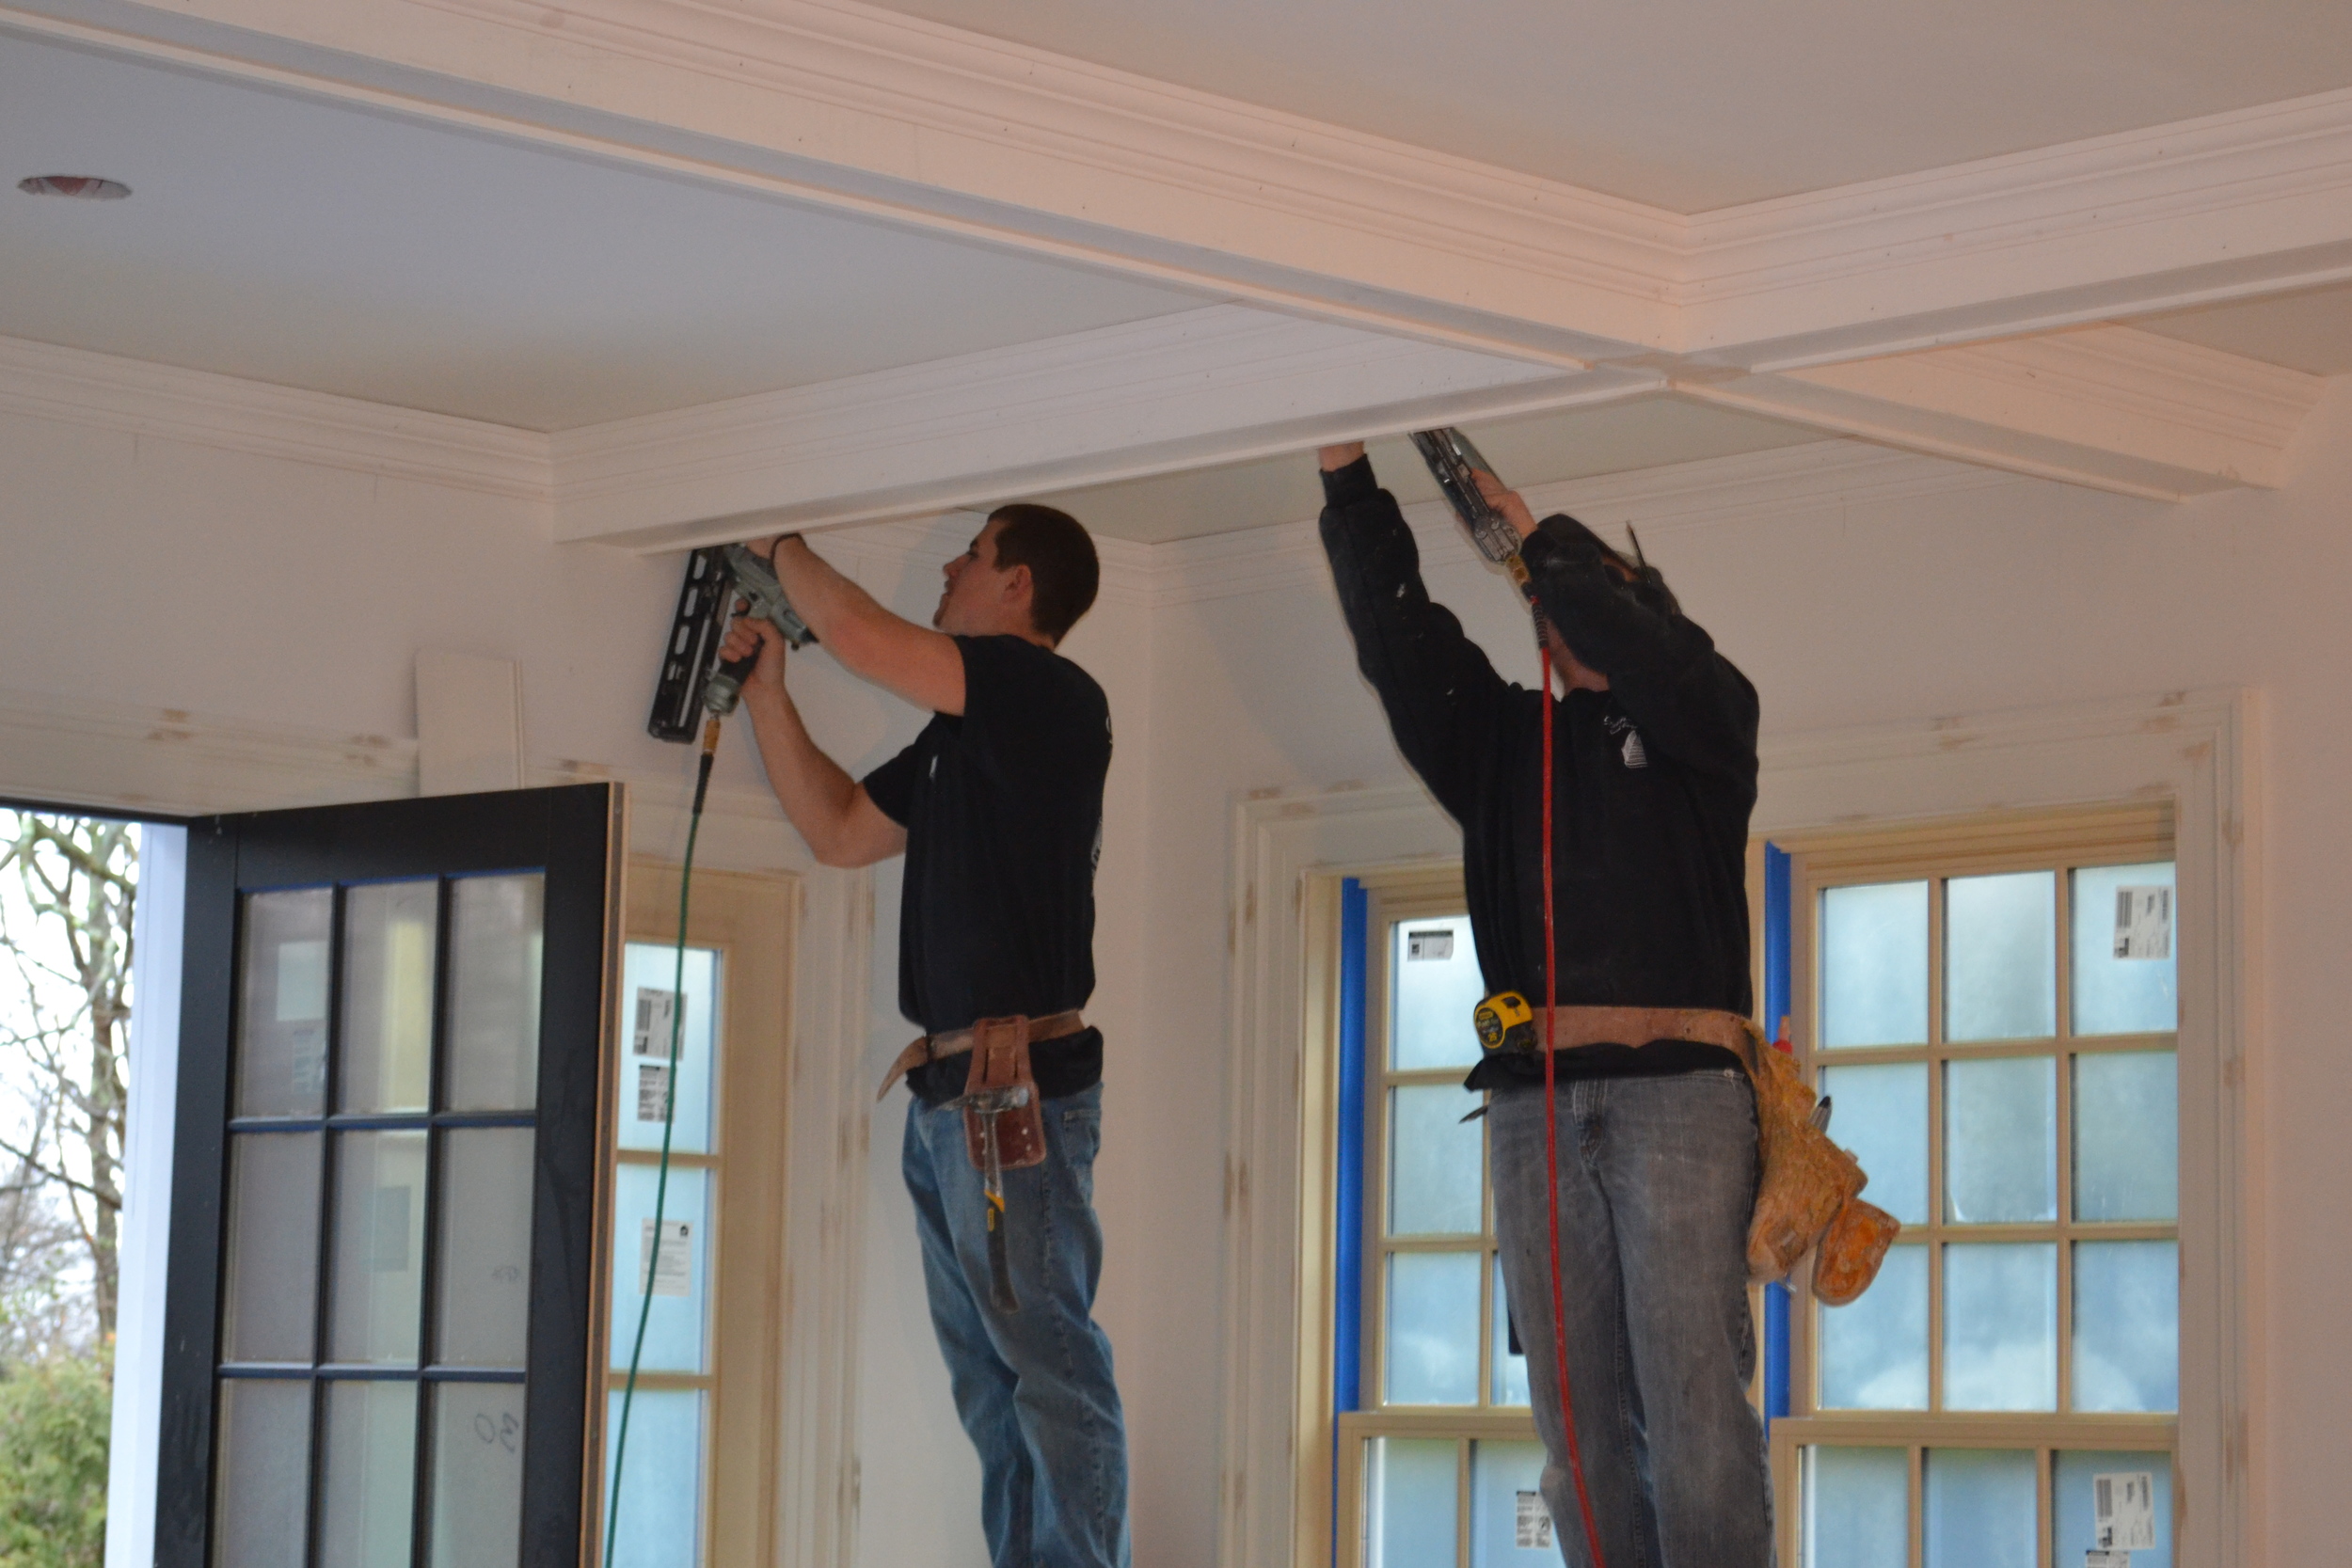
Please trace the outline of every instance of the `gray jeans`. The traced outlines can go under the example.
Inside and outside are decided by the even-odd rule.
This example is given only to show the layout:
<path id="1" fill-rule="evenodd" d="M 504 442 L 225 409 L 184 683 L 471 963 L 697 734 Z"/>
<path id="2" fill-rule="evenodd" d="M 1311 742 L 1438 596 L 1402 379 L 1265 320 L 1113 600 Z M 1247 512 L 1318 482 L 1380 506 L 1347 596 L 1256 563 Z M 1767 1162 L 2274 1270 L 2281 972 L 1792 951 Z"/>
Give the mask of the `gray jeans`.
<path id="1" fill-rule="evenodd" d="M 1759 1421 L 1745 1394 L 1756 1354 L 1745 1276 L 1744 1247 L 1759 1167 L 1753 1092 L 1742 1072 L 1706 1070 L 1663 1077 L 1584 1080 L 1557 1085 L 1560 1236 L 1567 1361 L 1583 1472 L 1607 1568 L 1765 1568 L 1772 1560 L 1769 1479 Z M 1588 1555 L 1559 1411 L 1546 1204 L 1544 1094 L 1539 1087 L 1498 1091 L 1490 1110 L 1492 1179 L 1505 1289 L 1528 1366 L 1535 1423 L 1549 1453 L 1542 1484 L 1565 1562 L 1585 1568 Z"/>

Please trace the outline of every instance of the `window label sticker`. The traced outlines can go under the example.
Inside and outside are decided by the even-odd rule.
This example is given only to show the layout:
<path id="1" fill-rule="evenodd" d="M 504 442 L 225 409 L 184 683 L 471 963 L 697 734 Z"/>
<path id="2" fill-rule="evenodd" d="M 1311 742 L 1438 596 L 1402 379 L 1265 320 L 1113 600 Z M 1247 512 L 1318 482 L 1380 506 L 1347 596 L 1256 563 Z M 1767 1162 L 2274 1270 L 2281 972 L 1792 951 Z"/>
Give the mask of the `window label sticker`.
<path id="1" fill-rule="evenodd" d="M 2172 888 L 2164 886 L 2123 886 L 2117 889 L 2114 956 L 2118 959 L 2167 959 L 2172 957 Z"/>
<path id="2" fill-rule="evenodd" d="M 2149 1472 L 2096 1474 L 2093 1478 L 2095 1511 L 2095 1541 L 2098 1547 L 2127 1553 L 2132 1550 L 2153 1550 L 2156 1544 L 2153 1496 L 2153 1474 Z"/>
<path id="3" fill-rule="evenodd" d="M 1516 1492 L 1516 1517 L 1515 1544 L 1518 1549 L 1544 1549 L 1552 1546 L 1552 1520 L 1539 1491 L 1520 1490 Z"/>
<path id="4" fill-rule="evenodd" d="M 1406 958 L 1408 961 L 1451 960 L 1454 951 L 1454 933 L 1447 929 L 1408 931 L 1406 938 Z"/>
<path id="5" fill-rule="evenodd" d="M 691 1258 L 690 1222 L 663 1220 L 658 1261 L 655 1257 L 655 1222 L 649 1217 L 641 1222 L 641 1255 L 638 1274 L 639 1294 L 646 1293 L 647 1273 L 652 1272 L 651 1295 L 685 1298 L 691 1293 Z"/>
<path id="6" fill-rule="evenodd" d="M 638 1089 L 635 1119 L 641 1122 L 660 1123 L 666 1119 L 669 1110 L 671 1069 L 666 1062 L 638 1063 Z"/>
<path id="7" fill-rule="evenodd" d="M 2086 1550 L 2085 1568 L 2130 1568 L 2130 1552 L 2126 1550 L 2108 1550 L 2093 1548 Z"/>
<path id="8" fill-rule="evenodd" d="M 639 987 L 636 993 L 633 1048 L 635 1054 L 667 1056 L 670 1051 L 673 1032 L 681 1026 L 680 1011 L 681 1000 L 677 992 L 651 987 Z"/>

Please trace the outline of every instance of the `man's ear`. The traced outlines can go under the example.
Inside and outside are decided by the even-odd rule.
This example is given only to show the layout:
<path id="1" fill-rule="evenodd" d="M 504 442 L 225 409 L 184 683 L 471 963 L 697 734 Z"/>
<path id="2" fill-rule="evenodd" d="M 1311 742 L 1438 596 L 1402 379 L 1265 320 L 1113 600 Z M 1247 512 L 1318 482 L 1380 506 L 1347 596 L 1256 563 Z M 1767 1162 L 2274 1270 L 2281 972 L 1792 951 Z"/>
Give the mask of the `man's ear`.
<path id="1" fill-rule="evenodd" d="M 1003 592 L 1007 602 L 1028 602 L 1034 598 L 1034 579 L 1030 565 L 1020 562 L 1007 571 Z"/>

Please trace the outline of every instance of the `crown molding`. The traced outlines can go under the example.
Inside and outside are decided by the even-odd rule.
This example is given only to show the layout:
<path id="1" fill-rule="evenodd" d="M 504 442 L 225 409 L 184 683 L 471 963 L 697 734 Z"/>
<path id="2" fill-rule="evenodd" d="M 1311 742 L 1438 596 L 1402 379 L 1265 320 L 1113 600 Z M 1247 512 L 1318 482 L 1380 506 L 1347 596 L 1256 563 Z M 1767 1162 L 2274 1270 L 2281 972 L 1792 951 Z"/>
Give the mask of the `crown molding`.
<path id="1" fill-rule="evenodd" d="M 2326 283 L 2352 277 L 2352 89 L 2344 89 L 1848 186 L 1719 210 L 1688 220 L 1681 345 L 1703 360 L 1770 371 L 2082 325 Z"/>
<path id="2" fill-rule="evenodd" d="M 494 424 L 18 339 L 0 338 L 0 411 L 472 491 L 546 505 L 551 500 L 552 479 L 546 436 Z"/>
<path id="3" fill-rule="evenodd" d="M 556 536 L 653 550 L 787 529 L 983 506 L 1009 494 L 1069 488 L 1298 450 L 1325 441 L 1471 418 L 1506 416 L 1645 395 L 1664 385 L 1656 372 L 1612 370 L 1573 372 L 1226 304 L 795 388 L 562 432 L 553 436 Z"/>

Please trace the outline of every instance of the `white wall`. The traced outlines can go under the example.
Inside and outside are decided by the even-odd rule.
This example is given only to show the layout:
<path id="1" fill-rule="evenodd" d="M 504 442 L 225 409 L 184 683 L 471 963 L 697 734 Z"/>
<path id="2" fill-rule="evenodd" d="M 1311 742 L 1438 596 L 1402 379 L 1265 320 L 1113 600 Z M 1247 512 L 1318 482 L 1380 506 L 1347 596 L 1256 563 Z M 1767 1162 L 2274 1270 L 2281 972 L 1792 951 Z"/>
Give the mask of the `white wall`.
<path id="1" fill-rule="evenodd" d="M 1898 500 L 1820 503 L 1736 522 L 1645 529 L 1645 544 L 1762 693 L 1767 729 L 1785 731 L 2185 687 L 2259 686 L 2266 695 L 2267 874 L 2255 1101 L 2255 1227 L 2270 1243 L 2257 1289 L 2260 1487 L 2277 1561 L 2327 1560 L 2327 1526 L 2291 1499 L 2325 1493 L 2335 1455 L 2352 1444 L 2352 1358 L 2329 1329 L 2352 1286 L 2352 1227 L 2334 1197 L 2352 1184 L 2352 1145 L 2336 1129 L 2352 1093 L 2352 1062 L 2337 1044 L 2340 889 L 2352 885 L 2352 836 L 2338 810 L 2352 747 L 2344 697 L 2352 663 L 2352 385 L 2339 384 L 2303 433 L 2290 486 L 2167 508 L 2025 481 Z M 0 687 L 360 733 L 412 735 L 412 657 L 425 644 L 515 659 L 523 666 L 526 753 L 668 777 L 678 755 L 642 736 L 652 660 L 676 587 L 676 562 L 548 545 L 543 517 L 511 501 L 11 416 L 0 419 Z M 1217 1504 L 1217 1309 L 1225 1174 L 1219 1126 L 1227 971 L 1226 890 L 1232 800 L 1248 790 L 1394 780 L 1403 772 L 1348 652 L 1326 578 L 1311 571 L 1279 591 L 1106 601 L 1069 644 L 1109 689 L 1119 732 L 1101 881 L 1097 1011 L 1109 1034 L 1106 1136 L 1097 1192 L 1111 1243 L 1101 1312 L 1117 1347 L 1134 1444 L 1137 1560 L 1145 1568 L 1211 1562 Z M 930 1336 L 897 1160 L 899 1103 L 873 1117 L 861 1347 L 862 1562 L 978 1564 L 976 1480 Z M 873 765 L 914 732 L 917 716 L 840 676 L 817 654 L 799 676 L 817 732 L 853 769 Z M 1516 677 L 1533 661 L 1506 591 L 1461 553 L 1433 564 L 1432 581 Z M 905 1038 L 895 1016 L 895 864 L 882 868 L 868 1074 Z M 928 615 L 936 581 L 922 551 L 912 562 L 862 555 L 870 586 L 901 610 Z M 755 785 L 751 761 L 731 740 L 722 780 Z"/>

